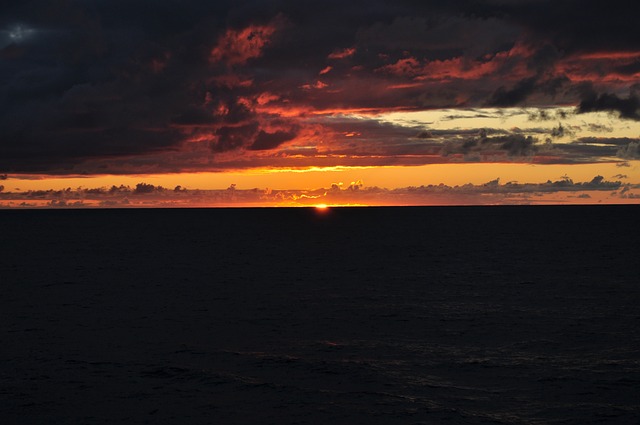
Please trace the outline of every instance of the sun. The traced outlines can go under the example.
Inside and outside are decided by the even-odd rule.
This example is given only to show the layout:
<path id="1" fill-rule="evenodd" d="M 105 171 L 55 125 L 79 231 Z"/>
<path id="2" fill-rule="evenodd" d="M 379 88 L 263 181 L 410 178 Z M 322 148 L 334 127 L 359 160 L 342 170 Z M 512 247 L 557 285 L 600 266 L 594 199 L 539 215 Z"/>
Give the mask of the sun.
<path id="1" fill-rule="evenodd" d="M 327 210 L 329 208 L 327 204 L 319 204 L 315 205 L 315 207 L 317 210 Z"/>

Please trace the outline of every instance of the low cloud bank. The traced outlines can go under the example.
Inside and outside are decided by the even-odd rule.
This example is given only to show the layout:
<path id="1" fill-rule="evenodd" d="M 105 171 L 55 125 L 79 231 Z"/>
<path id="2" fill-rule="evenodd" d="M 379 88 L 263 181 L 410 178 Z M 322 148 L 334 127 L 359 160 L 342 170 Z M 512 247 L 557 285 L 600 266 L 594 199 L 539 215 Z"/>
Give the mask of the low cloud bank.
<path id="1" fill-rule="evenodd" d="M 606 195 L 607 202 L 615 203 L 621 200 L 637 199 L 640 195 L 633 190 L 640 189 L 638 185 L 624 184 L 620 181 L 609 181 L 600 175 L 585 182 L 575 182 L 568 177 L 541 183 L 523 183 L 511 182 L 501 183 L 499 178 L 483 184 L 470 184 L 451 186 L 442 184 L 417 186 L 392 189 L 365 186 L 360 180 L 345 187 L 337 184 L 313 190 L 277 190 L 266 188 L 238 189 L 234 183 L 226 189 L 216 190 L 187 189 L 181 186 L 166 188 L 142 182 L 133 187 L 125 186 L 55 190 L 44 190 L 21 192 L 0 192 L 0 208 L 37 208 L 41 207 L 88 208 L 203 207 L 266 206 L 303 206 L 320 204 L 337 205 L 469 205 L 547 203 L 552 199 L 557 203 L 585 200 L 589 201 L 603 196 L 591 196 L 598 193 Z"/>

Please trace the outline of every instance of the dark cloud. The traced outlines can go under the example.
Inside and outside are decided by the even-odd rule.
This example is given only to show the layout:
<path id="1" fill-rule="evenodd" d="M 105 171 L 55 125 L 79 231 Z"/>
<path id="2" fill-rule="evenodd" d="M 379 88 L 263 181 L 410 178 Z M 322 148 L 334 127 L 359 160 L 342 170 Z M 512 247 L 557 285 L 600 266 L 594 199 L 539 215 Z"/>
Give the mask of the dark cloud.
<path id="1" fill-rule="evenodd" d="M 202 107 L 190 107 L 172 119 L 172 124 L 180 126 L 210 126 L 220 121 L 208 110 Z"/>
<path id="2" fill-rule="evenodd" d="M 555 77 L 547 80 L 543 80 L 537 75 L 532 77 L 524 79 L 516 83 L 512 88 L 508 89 L 502 86 L 495 90 L 486 103 L 488 106 L 503 107 L 509 107 L 525 103 L 528 98 L 535 93 L 544 93 L 554 98 L 561 88 L 567 84 L 569 80 L 564 76 Z"/>
<path id="3" fill-rule="evenodd" d="M 550 111 L 542 108 L 537 109 L 533 110 L 528 113 L 528 119 L 531 121 L 542 121 L 559 120 L 563 120 L 567 118 L 568 114 L 566 110 L 560 109 L 554 111 Z"/>
<path id="4" fill-rule="evenodd" d="M 595 124 L 591 123 L 587 126 L 589 131 L 593 132 L 606 133 L 611 133 L 613 130 L 613 128 L 609 126 L 601 124 Z"/>
<path id="5" fill-rule="evenodd" d="M 217 139 L 211 143 L 211 149 L 213 152 L 220 153 L 236 149 L 245 145 L 248 140 L 252 140 L 258 130 L 259 126 L 260 125 L 256 122 L 245 125 L 236 127 L 237 126 L 227 126 L 219 128 L 216 132 Z"/>
<path id="6" fill-rule="evenodd" d="M 626 192 L 626 193 L 621 194 L 621 198 L 626 199 L 640 199 L 640 194 L 630 192 Z"/>
<path id="7" fill-rule="evenodd" d="M 578 162 L 591 162 L 595 158 L 601 158 L 605 160 L 618 158 L 625 159 L 635 159 L 634 155 L 638 155 L 637 148 L 640 144 L 640 140 L 632 138 L 618 138 L 596 137 L 583 137 L 569 143 L 556 145 L 556 149 L 562 151 L 569 157 Z M 621 162 L 617 166 L 624 166 Z"/>
<path id="8" fill-rule="evenodd" d="M 565 127 L 560 123 L 559 123 L 558 127 L 554 127 L 551 132 L 551 137 L 556 138 L 561 138 L 567 135 L 571 134 L 571 131 Z"/>
<path id="9" fill-rule="evenodd" d="M 637 42 L 640 38 L 640 30 L 631 15 L 627 13 L 629 4 L 622 0 L 613 0 L 605 2 L 594 0 L 566 0 L 561 2 L 549 0 L 539 1 L 516 1 L 497 4 L 499 2 L 478 2 L 482 3 L 493 3 L 495 7 L 485 6 L 486 14 L 494 14 L 499 10 L 514 21 L 526 26 L 531 32 L 545 37 L 561 50 L 568 52 L 581 51 L 634 50 L 637 46 Z"/>
<path id="10" fill-rule="evenodd" d="M 529 78 L 518 82 L 512 89 L 507 89 L 503 86 L 501 86 L 492 94 L 487 103 L 490 106 L 504 107 L 513 106 L 521 103 L 527 99 L 534 91 L 537 82 L 537 78 Z"/>
<path id="11" fill-rule="evenodd" d="M 291 140 L 296 137 L 296 132 L 277 131 L 273 133 L 268 133 L 261 130 L 256 137 L 253 143 L 249 147 L 250 150 L 266 150 L 273 149 L 277 147 L 283 143 Z"/>
<path id="12" fill-rule="evenodd" d="M 399 52 L 409 50 L 415 52 L 426 53 L 430 59 L 443 59 L 452 54 L 463 53 L 471 57 L 476 57 L 497 52 L 512 44 L 520 32 L 519 27 L 508 21 L 495 16 L 480 20 L 471 16 L 455 15 L 441 9 L 439 13 L 432 13 L 426 16 L 421 16 L 410 13 L 396 17 L 389 23 L 384 21 L 376 22 L 362 28 L 358 31 L 357 38 L 359 44 L 391 52 Z"/>
<path id="13" fill-rule="evenodd" d="M 161 187 L 157 187 L 152 184 L 140 183 L 138 183 L 132 193 L 135 194 L 145 194 L 152 193 L 156 191 L 162 191 L 165 189 Z"/>
<path id="14" fill-rule="evenodd" d="M 617 113 L 621 118 L 635 120 L 640 120 L 640 97 L 631 94 L 628 98 L 619 98 L 616 94 L 606 93 L 598 94 L 592 92 L 582 99 L 577 109 L 578 113 L 597 112 L 605 111 Z"/>
<path id="15" fill-rule="evenodd" d="M 640 159 L 640 141 L 634 141 L 625 146 L 621 147 L 617 152 L 618 157 L 628 160 L 635 160 Z"/>
<path id="16" fill-rule="evenodd" d="M 504 150 L 511 156 L 528 156 L 535 153 L 534 144 L 538 141 L 530 136 L 526 136 L 518 134 L 516 135 L 494 138 L 493 142 L 500 143 L 500 147 Z"/>
<path id="17" fill-rule="evenodd" d="M 490 137 L 485 129 L 481 129 L 477 137 L 457 140 L 448 140 L 444 145 L 442 153 L 446 155 L 460 154 L 464 155 L 467 160 L 479 161 L 488 160 L 498 160 L 499 156 L 514 159 L 532 158 L 536 153 L 539 148 L 535 145 L 539 141 L 531 136 L 526 136 L 522 134 L 509 134 Z"/>
<path id="18" fill-rule="evenodd" d="M 639 73 L 640 73 L 640 60 L 636 60 L 631 63 L 626 64 L 618 66 L 614 69 L 619 73 L 622 74 L 635 75 Z"/>
<path id="19" fill-rule="evenodd" d="M 640 120 L 637 93 L 625 98 L 618 93 L 637 84 L 640 30 L 622 2 L 568 1 L 427 0 L 367 1 L 344 2 L 329 0 L 317 7 L 295 0 L 209 1 L 150 1 L 101 0 L 89 2 L 35 0 L 3 4 L 0 30 L 0 172 L 69 173 L 176 171 L 207 165 L 214 169 L 251 163 L 266 150 L 289 149 L 289 143 L 301 134 L 312 139 L 335 131 L 339 124 L 309 123 L 312 116 L 456 107 L 579 104 L 578 112 L 612 111 L 627 119 Z M 434 139 L 415 137 L 422 129 L 399 130 L 380 127 L 381 134 L 394 133 L 387 142 L 369 130 L 351 138 L 335 137 L 328 151 L 357 153 L 361 156 L 432 153 L 445 136 L 432 132 Z M 534 150 L 525 140 L 493 142 L 488 145 L 511 156 L 527 156 Z M 588 97 L 577 88 L 584 83 L 592 89 Z M 273 125 L 278 118 L 290 121 L 285 125 Z"/>

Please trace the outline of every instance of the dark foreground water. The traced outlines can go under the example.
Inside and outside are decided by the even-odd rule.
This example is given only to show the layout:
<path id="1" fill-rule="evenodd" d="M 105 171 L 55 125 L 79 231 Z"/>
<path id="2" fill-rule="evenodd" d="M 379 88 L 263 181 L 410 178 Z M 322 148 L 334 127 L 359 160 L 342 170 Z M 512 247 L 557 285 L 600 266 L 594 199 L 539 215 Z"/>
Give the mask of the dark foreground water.
<path id="1" fill-rule="evenodd" d="M 311 209 L 0 211 L 0 424 L 515 424 L 640 424 L 640 207 L 335 208 L 323 214 Z"/>

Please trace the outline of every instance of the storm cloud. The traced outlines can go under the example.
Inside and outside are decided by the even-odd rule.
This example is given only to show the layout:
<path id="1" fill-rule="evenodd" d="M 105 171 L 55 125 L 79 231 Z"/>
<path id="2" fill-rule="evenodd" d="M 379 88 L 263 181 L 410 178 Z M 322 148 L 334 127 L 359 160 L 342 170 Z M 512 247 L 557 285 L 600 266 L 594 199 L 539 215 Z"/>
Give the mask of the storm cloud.
<path id="1" fill-rule="evenodd" d="M 622 98 L 610 93 L 603 93 L 598 95 L 594 93 L 592 93 L 581 101 L 578 107 L 579 113 L 602 111 L 617 113 L 621 118 L 635 120 L 640 120 L 640 100 L 637 96 L 631 95 L 626 98 Z"/>
<path id="2" fill-rule="evenodd" d="M 273 166 L 288 165 L 279 153 L 309 146 L 347 156 L 378 158 L 382 153 L 390 156 L 383 161 L 400 161 L 397 155 L 424 152 L 429 155 L 446 154 L 434 141 L 415 137 L 420 129 L 396 130 L 388 141 L 359 130 L 346 140 L 349 130 L 339 133 L 330 118 L 356 114 L 372 116 L 383 112 L 449 108 L 576 105 L 578 113 L 612 111 L 625 119 L 640 120 L 638 97 L 630 89 L 640 81 L 640 30 L 622 2 L 582 1 L 413 1 L 321 2 L 283 0 L 271 1 L 95 1 L 91 2 L 34 0 L 4 5 L 0 23 L 0 173 L 84 174 L 177 171 L 247 167 L 274 154 Z M 508 136 L 510 140 L 494 140 L 489 144 L 511 158 L 535 155 L 537 142 Z M 633 149 L 619 153 L 622 158 L 635 158 Z M 455 140 L 449 146 L 465 155 Z"/>

